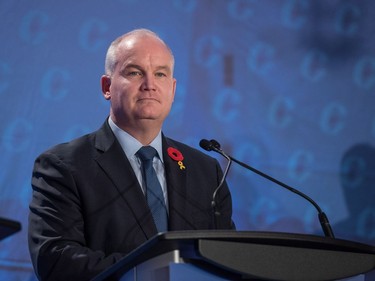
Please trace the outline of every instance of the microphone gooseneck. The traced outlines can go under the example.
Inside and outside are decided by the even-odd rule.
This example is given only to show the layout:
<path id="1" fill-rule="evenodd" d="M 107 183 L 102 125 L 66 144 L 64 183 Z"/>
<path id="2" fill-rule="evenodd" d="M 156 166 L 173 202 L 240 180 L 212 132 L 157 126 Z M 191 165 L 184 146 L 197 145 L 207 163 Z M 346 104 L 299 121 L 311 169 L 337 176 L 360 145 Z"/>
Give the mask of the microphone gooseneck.
<path id="1" fill-rule="evenodd" d="M 221 152 L 220 154 L 225 157 L 228 161 L 221 180 L 219 184 L 215 190 L 214 191 L 212 196 L 211 207 L 213 208 L 215 229 L 216 228 L 218 228 L 217 218 L 221 215 L 217 205 L 216 198 L 219 190 L 220 190 L 224 183 L 232 163 L 232 159 L 230 157 L 220 150 Z M 204 149 L 208 151 L 214 150 L 215 151 L 219 149 L 220 149 L 220 144 L 219 147 L 215 147 L 215 143 L 212 142 L 205 139 L 202 139 L 199 144 Z"/>
<path id="2" fill-rule="evenodd" d="M 258 170 L 242 162 L 223 152 L 220 147 L 220 144 L 215 140 L 207 141 L 209 140 L 201 140 L 200 144 L 203 142 L 202 148 L 208 151 L 214 151 L 220 154 L 225 157 L 228 161 L 232 161 L 249 170 L 277 184 L 300 196 L 309 202 L 315 207 L 318 212 L 318 217 L 323 231 L 326 237 L 335 238 L 327 216 L 326 215 L 315 201 L 305 194 L 298 190 L 293 188 L 286 184 Z"/>

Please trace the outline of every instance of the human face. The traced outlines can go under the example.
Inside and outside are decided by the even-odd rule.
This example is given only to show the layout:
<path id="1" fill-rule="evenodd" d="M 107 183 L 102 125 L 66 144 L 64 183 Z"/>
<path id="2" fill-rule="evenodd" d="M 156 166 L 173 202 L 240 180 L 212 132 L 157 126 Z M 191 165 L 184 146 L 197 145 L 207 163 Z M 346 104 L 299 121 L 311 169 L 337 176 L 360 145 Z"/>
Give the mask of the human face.
<path id="1" fill-rule="evenodd" d="M 111 102 L 111 118 L 119 127 L 125 130 L 135 130 L 139 129 L 144 125 L 150 124 L 156 128 L 160 129 L 164 120 L 169 113 L 173 102 L 175 93 L 176 81 L 173 76 L 173 59 L 171 54 L 165 45 L 158 39 L 151 36 L 133 36 L 122 41 L 118 47 L 116 55 L 117 63 L 111 76 L 104 75 L 102 78 L 102 88 L 104 97 Z"/>

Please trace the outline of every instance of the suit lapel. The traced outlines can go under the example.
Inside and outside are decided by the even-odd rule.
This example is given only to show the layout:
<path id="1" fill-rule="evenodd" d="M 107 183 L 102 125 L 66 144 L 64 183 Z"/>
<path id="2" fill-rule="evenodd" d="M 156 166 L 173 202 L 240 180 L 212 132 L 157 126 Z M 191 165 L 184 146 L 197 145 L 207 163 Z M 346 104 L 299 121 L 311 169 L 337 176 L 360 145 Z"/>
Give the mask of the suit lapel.
<path id="1" fill-rule="evenodd" d="M 157 233 L 156 227 L 153 221 L 152 215 L 147 204 L 147 202 L 132 168 L 120 145 L 111 130 L 107 122 L 106 122 L 98 132 L 96 138 L 95 146 L 101 152 L 96 160 L 103 170 L 113 183 L 114 187 L 129 207 L 146 237 L 146 239 L 149 239 Z"/>
<path id="2" fill-rule="evenodd" d="M 168 147 L 172 147 L 178 150 L 178 146 L 172 140 L 168 139 L 163 136 L 163 155 L 167 184 L 168 191 L 169 211 L 169 230 L 178 230 L 191 229 L 194 227 L 191 225 L 192 219 L 187 211 L 188 206 L 187 205 L 188 200 L 187 185 L 186 177 L 188 172 L 189 167 L 186 167 L 186 169 L 181 169 L 176 160 L 174 160 L 169 156 L 167 151 Z M 185 163 L 186 158 L 183 162 Z"/>

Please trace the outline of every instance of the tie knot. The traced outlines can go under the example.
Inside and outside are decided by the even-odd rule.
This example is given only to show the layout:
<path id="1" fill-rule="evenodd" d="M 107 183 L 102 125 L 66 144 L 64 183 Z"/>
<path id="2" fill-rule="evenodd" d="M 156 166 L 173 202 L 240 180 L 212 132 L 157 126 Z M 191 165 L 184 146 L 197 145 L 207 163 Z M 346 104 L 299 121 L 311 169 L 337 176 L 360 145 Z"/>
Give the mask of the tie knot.
<path id="1" fill-rule="evenodd" d="M 157 153 L 156 149 L 150 146 L 144 146 L 140 148 L 137 153 L 136 153 L 138 157 L 140 157 L 142 161 L 146 161 L 151 160 L 157 155 Z"/>

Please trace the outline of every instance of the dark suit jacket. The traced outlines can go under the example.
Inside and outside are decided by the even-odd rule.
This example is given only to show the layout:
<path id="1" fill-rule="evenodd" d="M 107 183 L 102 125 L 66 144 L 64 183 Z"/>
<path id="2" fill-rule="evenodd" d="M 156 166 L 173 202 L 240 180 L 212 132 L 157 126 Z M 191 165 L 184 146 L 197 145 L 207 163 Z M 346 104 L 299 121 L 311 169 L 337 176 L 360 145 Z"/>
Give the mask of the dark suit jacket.
<path id="1" fill-rule="evenodd" d="M 35 271 L 41 280 L 88 280 L 119 260 L 119 259 L 158 233 L 144 196 L 129 162 L 106 121 L 99 130 L 68 143 L 58 145 L 42 154 L 35 161 L 32 180 L 33 193 L 29 218 L 29 248 Z M 192 148 L 163 136 L 163 151 L 169 202 L 169 230 L 194 230 L 215 228 L 212 215 L 211 202 L 213 192 L 221 180 L 222 172 L 216 160 Z M 232 204 L 228 188 L 225 184 L 218 195 L 219 206 L 222 214 L 219 222 L 220 228 L 232 229 Z M 184 157 L 183 163 L 186 169 L 181 171 L 178 164 L 166 153 L 169 146 L 180 150 Z"/>

